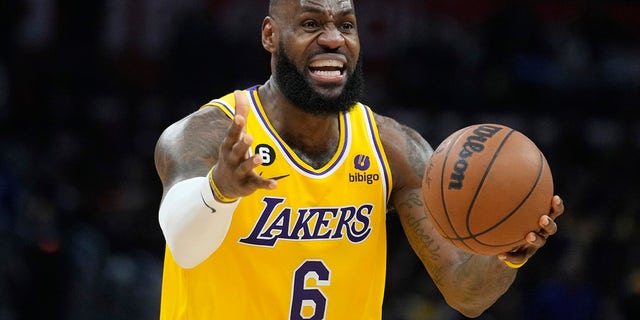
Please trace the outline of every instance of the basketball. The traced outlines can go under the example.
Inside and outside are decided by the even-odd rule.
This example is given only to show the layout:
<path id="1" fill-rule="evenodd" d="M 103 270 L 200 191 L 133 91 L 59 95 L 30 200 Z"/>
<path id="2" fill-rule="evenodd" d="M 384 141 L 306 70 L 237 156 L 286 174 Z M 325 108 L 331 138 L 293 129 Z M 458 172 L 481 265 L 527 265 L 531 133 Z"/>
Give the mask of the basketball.
<path id="1" fill-rule="evenodd" d="M 447 240 L 459 248 L 470 253 L 482 255 L 493 255 L 514 250 L 524 244 L 526 234 L 540 229 L 538 222 L 541 216 L 549 212 L 553 193 L 553 179 L 547 160 L 535 144 L 524 134 L 507 126 L 487 123 L 471 125 L 455 132 L 445 139 L 435 150 L 427 165 L 422 183 L 422 191 L 427 213 L 437 231 Z"/>

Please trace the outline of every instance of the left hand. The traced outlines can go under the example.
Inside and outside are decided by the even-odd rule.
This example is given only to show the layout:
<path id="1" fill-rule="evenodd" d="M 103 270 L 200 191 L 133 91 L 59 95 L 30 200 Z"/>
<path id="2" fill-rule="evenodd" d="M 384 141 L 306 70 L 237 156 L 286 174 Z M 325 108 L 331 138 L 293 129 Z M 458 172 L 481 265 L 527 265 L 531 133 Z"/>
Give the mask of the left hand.
<path id="1" fill-rule="evenodd" d="M 539 249 L 544 246 L 548 238 L 556 233 L 558 228 L 556 223 L 554 220 L 564 212 L 564 207 L 563 200 L 557 195 L 552 198 L 551 205 L 551 212 L 547 215 L 542 215 L 539 220 L 540 229 L 534 232 L 531 232 L 526 235 L 525 239 L 527 243 L 519 248 L 513 251 L 498 254 L 498 258 L 503 261 L 507 261 L 516 264 L 521 264 L 528 260 Z"/>

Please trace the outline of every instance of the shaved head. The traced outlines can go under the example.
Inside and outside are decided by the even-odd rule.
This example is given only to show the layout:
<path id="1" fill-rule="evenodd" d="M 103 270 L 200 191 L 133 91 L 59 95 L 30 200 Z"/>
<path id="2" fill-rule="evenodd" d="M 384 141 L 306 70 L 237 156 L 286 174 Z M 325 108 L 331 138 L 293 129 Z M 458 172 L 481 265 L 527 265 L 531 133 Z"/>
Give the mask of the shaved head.
<path id="1" fill-rule="evenodd" d="M 270 0 L 269 3 L 269 10 L 268 14 L 273 17 L 277 16 L 283 5 L 289 4 L 292 0 Z M 353 6 L 352 2 L 353 1 L 350 0 L 346 1 L 338 1 L 341 2 L 348 2 L 352 8 Z"/>

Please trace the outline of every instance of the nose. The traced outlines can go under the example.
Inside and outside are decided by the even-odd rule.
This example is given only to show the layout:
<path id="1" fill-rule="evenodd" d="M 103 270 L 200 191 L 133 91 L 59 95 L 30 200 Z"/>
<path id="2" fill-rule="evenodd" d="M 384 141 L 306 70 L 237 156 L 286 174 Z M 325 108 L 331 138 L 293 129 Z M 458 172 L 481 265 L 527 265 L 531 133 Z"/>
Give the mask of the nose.
<path id="1" fill-rule="evenodd" d="M 343 34 L 338 30 L 336 26 L 332 25 L 328 25 L 318 38 L 318 44 L 323 47 L 330 49 L 336 49 L 340 47 L 344 44 L 345 40 Z"/>

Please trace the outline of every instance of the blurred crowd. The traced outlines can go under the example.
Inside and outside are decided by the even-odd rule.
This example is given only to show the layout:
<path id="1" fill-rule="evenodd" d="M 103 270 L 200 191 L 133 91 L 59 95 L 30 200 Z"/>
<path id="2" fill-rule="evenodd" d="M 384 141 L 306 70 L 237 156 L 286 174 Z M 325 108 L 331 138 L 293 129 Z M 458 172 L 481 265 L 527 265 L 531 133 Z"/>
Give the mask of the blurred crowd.
<path id="1" fill-rule="evenodd" d="M 29 319 L 154 319 L 158 317 L 164 243 L 156 217 L 162 189 L 154 168 L 153 153 L 156 140 L 166 126 L 198 108 L 201 104 L 237 89 L 263 83 L 269 74 L 269 57 L 260 44 L 260 25 L 267 10 L 267 1 L 165 0 L 2 0 L 0 8 L 0 258 L 0 320 Z M 451 132 L 474 122 L 499 122 L 512 126 L 531 137 L 546 155 L 554 176 L 556 192 L 564 198 L 567 212 L 558 220 L 560 231 L 521 271 L 511 290 L 479 319 L 640 319 L 640 185 L 635 184 L 640 153 L 640 1 L 413 0 L 369 0 L 356 2 L 367 84 L 364 102 L 380 113 L 392 116 L 418 130 L 434 147 Z M 391 320 L 436 319 L 461 319 L 460 315 L 448 308 L 406 242 L 395 214 L 389 214 L 389 261 L 384 318 Z"/>

